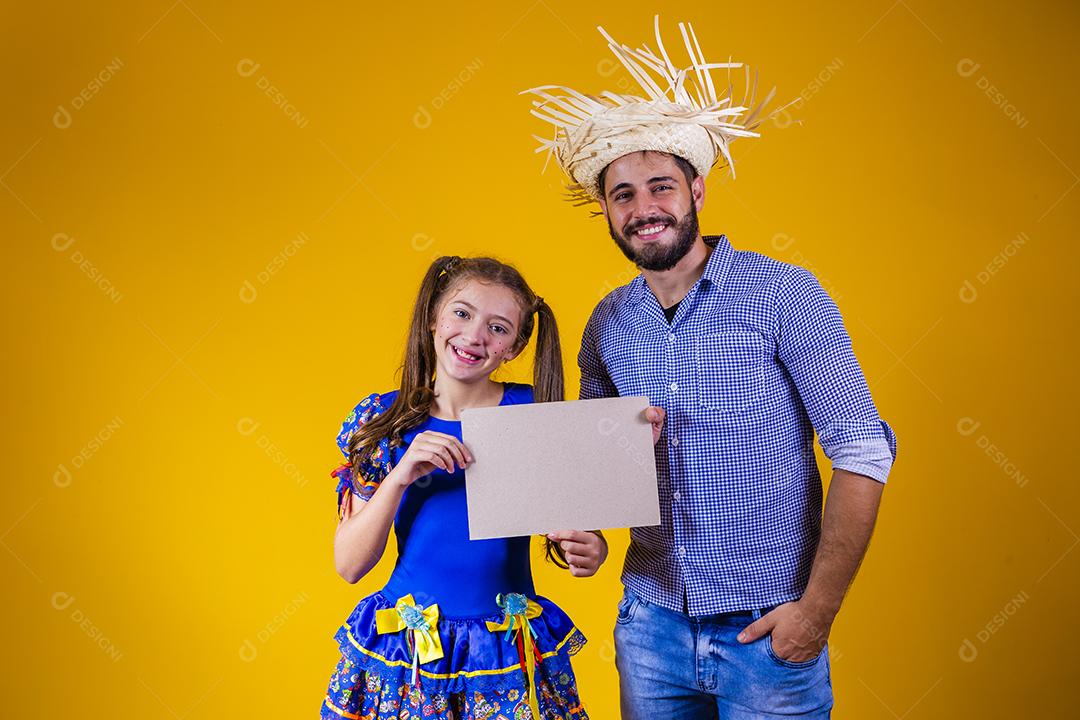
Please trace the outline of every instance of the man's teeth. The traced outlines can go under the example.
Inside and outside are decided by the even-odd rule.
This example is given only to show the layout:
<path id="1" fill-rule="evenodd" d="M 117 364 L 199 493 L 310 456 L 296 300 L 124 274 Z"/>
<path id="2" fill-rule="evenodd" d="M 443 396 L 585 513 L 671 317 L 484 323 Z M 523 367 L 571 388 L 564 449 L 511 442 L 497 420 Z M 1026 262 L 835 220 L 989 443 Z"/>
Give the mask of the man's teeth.
<path id="1" fill-rule="evenodd" d="M 636 232 L 640 236 L 651 236 L 656 234 L 666 229 L 667 225 L 656 225 L 640 229 Z"/>
<path id="2" fill-rule="evenodd" d="M 470 360 L 479 360 L 480 358 L 479 356 L 473 355 L 464 351 L 459 348 L 454 348 L 456 353 L 461 357 Z"/>

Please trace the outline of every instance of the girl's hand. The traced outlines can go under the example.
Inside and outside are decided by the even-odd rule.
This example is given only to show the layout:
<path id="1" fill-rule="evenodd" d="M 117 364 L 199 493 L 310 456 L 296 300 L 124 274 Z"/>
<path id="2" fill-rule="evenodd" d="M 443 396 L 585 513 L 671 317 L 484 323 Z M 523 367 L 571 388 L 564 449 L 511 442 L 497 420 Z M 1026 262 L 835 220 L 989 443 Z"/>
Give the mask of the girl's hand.
<path id="1" fill-rule="evenodd" d="M 434 431 L 426 431 L 416 436 L 403 457 L 391 473 L 403 487 L 407 487 L 420 478 L 439 468 L 451 474 L 458 469 L 464 469 L 473 462 L 473 457 L 461 442 L 454 436 Z"/>
<path id="2" fill-rule="evenodd" d="M 575 577 L 588 577 L 594 575 L 607 557 L 608 553 L 607 543 L 602 534 L 598 532 L 571 530 L 548 533 L 549 540 L 558 543 L 569 566 L 570 574 Z"/>

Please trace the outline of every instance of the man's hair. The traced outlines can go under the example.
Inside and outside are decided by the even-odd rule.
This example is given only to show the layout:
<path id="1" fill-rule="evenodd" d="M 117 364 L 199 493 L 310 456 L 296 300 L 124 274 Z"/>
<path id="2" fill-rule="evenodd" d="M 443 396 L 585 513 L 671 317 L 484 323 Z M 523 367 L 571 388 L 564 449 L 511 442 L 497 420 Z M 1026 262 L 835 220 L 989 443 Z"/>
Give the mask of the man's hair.
<path id="1" fill-rule="evenodd" d="M 687 160 L 680 156 L 660 151 L 646 150 L 641 150 L 640 153 L 644 153 L 653 152 L 664 155 L 673 159 L 681 170 L 685 177 L 688 185 L 699 175 L 695 167 Z M 605 185 L 606 173 L 610 165 L 609 163 L 600 173 L 597 179 L 598 188 L 602 196 L 606 194 Z"/>

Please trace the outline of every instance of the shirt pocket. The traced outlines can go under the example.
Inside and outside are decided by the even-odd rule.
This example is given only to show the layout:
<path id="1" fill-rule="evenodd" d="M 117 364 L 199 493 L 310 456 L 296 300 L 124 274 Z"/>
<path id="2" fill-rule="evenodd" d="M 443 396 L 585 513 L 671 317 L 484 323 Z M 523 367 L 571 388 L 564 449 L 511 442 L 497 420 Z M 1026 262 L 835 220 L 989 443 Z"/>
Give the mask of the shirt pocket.
<path id="1" fill-rule="evenodd" d="M 762 402 L 765 388 L 765 340 L 759 333 L 750 331 L 726 331 L 705 334 L 695 338 L 694 345 L 699 404 L 705 408 L 727 413 L 740 413 L 751 409 Z"/>

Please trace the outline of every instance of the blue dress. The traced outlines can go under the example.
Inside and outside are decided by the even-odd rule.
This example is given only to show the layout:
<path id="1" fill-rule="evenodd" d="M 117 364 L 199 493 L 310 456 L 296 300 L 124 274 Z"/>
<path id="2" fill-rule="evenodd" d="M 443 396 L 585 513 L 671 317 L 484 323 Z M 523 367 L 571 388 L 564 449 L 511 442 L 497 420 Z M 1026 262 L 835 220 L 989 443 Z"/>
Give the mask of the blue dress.
<path id="1" fill-rule="evenodd" d="M 579 698 L 570 659 L 586 641 L 566 614 L 548 599 L 536 595 L 531 576 L 529 537 L 469 540 L 464 471 L 435 470 L 406 489 L 394 520 L 398 557 L 393 573 L 382 590 L 362 599 L 334 636 L 342 652 L 321 711 L 322 718 L 460 720 L 464 718 L 533 720 L 535 707 L 544 720 L 588 720 Z M 461 422 L 431 417 L 403 435 L 403 445 L 393 448 L 385 438 L 359 474 L 346 464 L 335 470 L 339 505 L 347 491 L 366 502 L 419 433 L 432 430 L 461 438 Z M 397 391 L 366 397 L 346 418 L 336 441 L 347 458 L 349 440 L 356 429 L 393 405 Z M 531 386 L 505 382 L 501 406 L 533 402 Z"/>

